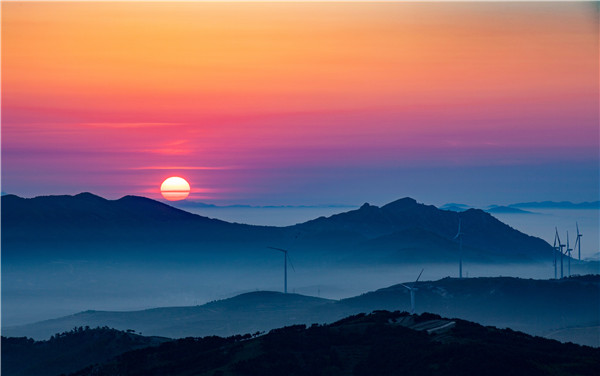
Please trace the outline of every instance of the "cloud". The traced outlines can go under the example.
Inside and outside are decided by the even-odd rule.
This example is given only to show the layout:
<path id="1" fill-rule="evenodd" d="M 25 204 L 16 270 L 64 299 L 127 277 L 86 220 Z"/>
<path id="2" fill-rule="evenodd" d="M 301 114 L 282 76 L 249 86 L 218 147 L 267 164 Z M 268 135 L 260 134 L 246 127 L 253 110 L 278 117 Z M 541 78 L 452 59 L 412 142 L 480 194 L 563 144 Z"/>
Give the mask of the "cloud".
<path id="1" fill-rule="evenodd" d="M 234 169 L 237 167 L 229 166 L 144 166 L 140 167 L 134 167 L 126 168 L 129 170 L 229 170 Z"/>
<path id="2" fill-rule="evenodd" d="M 80 125 L 93 127 L 108 128 L 136 128 L 157 127 L 166 126 L 183 125 L 183 123 L 156 122 L 100 122 L 98 123 L 80 123 Z"/>

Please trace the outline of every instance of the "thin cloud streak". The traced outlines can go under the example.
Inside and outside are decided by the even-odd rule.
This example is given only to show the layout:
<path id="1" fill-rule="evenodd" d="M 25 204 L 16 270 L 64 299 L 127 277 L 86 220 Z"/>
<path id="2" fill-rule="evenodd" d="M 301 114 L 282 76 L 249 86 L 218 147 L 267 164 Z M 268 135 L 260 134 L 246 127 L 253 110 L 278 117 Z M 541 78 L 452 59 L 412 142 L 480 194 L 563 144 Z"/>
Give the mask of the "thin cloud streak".
<path id="1" fill-rule="evenodd" d="M 128 170 L 231 170 L 236 169 L 236 167 L 230 166 L 146 166 L 142 167 L 135 167 L 125 168 Z"/>
<path id="2" fill-rule="evenodd" d="M 116 128 L 137 128 L 152 127 L 173 126 L 184 125 L 183 123 L 179 123 L 157 122 L 155 123 L 147 122 L 103 122 L 101 123 L 81 123 L 78 125 L 85 126 L 97 127 Z"/>

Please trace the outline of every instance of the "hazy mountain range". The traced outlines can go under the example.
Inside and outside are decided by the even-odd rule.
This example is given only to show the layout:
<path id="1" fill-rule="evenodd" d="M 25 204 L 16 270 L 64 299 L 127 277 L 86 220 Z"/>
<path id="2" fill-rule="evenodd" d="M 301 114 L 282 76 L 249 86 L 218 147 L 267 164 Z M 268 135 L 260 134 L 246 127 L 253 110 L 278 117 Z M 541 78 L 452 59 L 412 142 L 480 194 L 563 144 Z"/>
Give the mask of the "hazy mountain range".
<path id="1" fill-rule="evenodd" d="M 408 290 L 400 284 L 351 298 L 339 300 L 332 300 L 295 294 L 285 294 L 273 292 L 253 292 L 199 306 L 158 308 L 146 310 L 125 312 L 87 311 L 60 318 L 27 325 L 3 328 L 3 335 L 32 337 L 38 339 L 47 339 L 53 334 L 81 326 L 106 326 L 122 330 L 130 329 L 149 335 L 175 338 L 179 337 L 216 335 L 227 336 L 235 334 L 268 330 L 287 325 L 299 324 L 328 323 L 352 314 L 377 310 L 410 310 L 410 298 Z M 503 277 L 458 279 L 448 278 L 436 281 L 419 282 L 416 297 L 416 311 L 436 313 L 449 317 L 457 317 L 487 325 L 510 328 L 533 334 L 590 345 L 599 346 L 598 330 L 600 326 L 598 314 L 598 297 L 600 293 L 600 275 L 573 277 L 561 280 L 535 280 Z"/>
<path id="2" fill-rule="evenodd" d="M 526 209 L 567 209 L 571 210 L 588 209 L 600 209 L 600 201 L 575 203 L 568 201 L 555 202 L 553 201 L 544 201 L 542 202 L 528 202 L 505 205 L 490 205 L 484 208 L 485 211 L 491 213 L 503 213 L 526 214 L 538 214 Z M 473 207 L 465 204 L 453 203 L 448 203 L 440 206 L 440 209 L 461 212 L 473 208 Z"/>
<path id="3" fill-rule="evenodd" d="M 233 254 L 243 255 L 269 245 L 287 247 L 293 244 L 296 254 L 312 255 L 311 259 L 320 262 L 371 263 L 401 263 L 407 260 L 429 262 L 456 262 L 459 244 L 453 239 L 458 229 L 459 217 L 462 223 L 464 259 L 482 262 L 532 262 L 552 259 L 553 248 L 543 240 L 521 233 L 481 210 L 469 209 L 460 214 L 419 203 L 410 198 L 404 198 L 380 207 L 365 204 L 358 209 L 286 227 L 254 226 L 227 222 L 189 213 L 150 199 L 136 196 L 127 196 L 117 200 L 107 200 L 89 193 L 83 193 L 73 196 L 44 196 L 28 199 L 7 195 L 2 197 L 2 248 L 4 258 L 52 255 L 106 255 L 110 254 L 129 255 L 142 253 L 146 256 L 159 255 L 169 246 L 171 254 L 194 255 L 210 255 L 217 258 Z"/>
<path id="4" fill-rule="evenodd" d="M 189 338 L 172 341 L 160 338 L 149 338 L 108 329 L 77 329 L 54 337 L 48 341 L 36 342 L 22 338 L 2 338 L 2 375 L 43 376 L 71 372 L 79 368 L 84 368 L 72 375 L 223 375 L 388 375 L 400 373 L 410 375 L 471 375 L 475 374 L 496 375 L 518 374 L 535 375 L 555 374 L 568 375 L 594 374 L 600 366 L 600 350 L 571 344 L 565 344 L 509 330 L 500 330 L 457 319 L 448 319 L 432 314 L 413 315 L 397 312 L 378 311 L 369 315 L 361 314 L 348 317 L 329 325 L 295 325 L 273 330 L 263 335 L 239 335 L 226 338 L 219 337 Z"/>

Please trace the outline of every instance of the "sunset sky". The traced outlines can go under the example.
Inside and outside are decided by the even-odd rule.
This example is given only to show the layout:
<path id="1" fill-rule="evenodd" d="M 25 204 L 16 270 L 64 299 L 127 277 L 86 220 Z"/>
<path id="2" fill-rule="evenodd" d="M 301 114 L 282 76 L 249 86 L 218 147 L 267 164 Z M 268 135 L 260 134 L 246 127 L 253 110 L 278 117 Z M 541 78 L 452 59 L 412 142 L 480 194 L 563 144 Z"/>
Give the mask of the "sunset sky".
<path id="1" fill-rule="evenodd" d="M 427 203 L 461 202 L 477 205 L 546 200 L 598 201 L 599 177 L 599 13 L 595 3 L 164 3 L 154 2 L 66 3 L 2 2 L 2 191 L 23 196 L 91 192 L 111 199 L 131 194 L 160 199 L 160 183 L 169 176 L 184 176 L 193 187 L 189 199 L 218 204 L 358 204 L 367 201 L 378 205 L 407 195 Z"/>

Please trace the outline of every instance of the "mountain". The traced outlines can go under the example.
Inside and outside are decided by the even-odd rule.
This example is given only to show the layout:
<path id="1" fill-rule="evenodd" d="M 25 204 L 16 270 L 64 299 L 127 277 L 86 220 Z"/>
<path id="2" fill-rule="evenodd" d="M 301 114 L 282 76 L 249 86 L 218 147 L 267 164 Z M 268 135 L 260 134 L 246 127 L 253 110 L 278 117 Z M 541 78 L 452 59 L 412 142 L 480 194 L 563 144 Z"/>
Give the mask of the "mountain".
<path id="1" fill-rule="evenodd" d="M 486 210 L 485 209 L 486 212 L 494 214 L 494 213 L 511 214 L 536 214 L 536 213 L 529 211 L 520 209 L 516 207 L 508 206 L 499 206 L 493 205 Z"/>
<path id="2" fill-rule="evenodd" d="M 22 326 L 3 328 L 3 334 L 11 336 L 25 336 L 44 339 L 57 332 L 80 326 L 107 326 L 122 330 L 133 329 L 144 334 L 167 337 L 202 336 L 212 335 L 227 336 L 239 333 L 264 331 L 287 325 L 331 322 L 352 314 L 372 312 L 376 310 L 410 310 L 410 297 L 407 289 L 400 284 L 358 296 L 337 301 L 299 295 L 270 292 L 259 292 L 249 293 L 199 306 L 158 308 L 149 310 L 124 312 L 88 311 L 69 316 Z M 600 339 L 591 332 L 586 336 L 578 335 L 569 340 L 569 331 L 583 327 L 600 327 L 597 308 L 600 291 L 600 275 L 575 277 L 559 280 L 535 280 L 504 277 L 459 279 L 445 278 L 441 280 L 419 282 L 416 297 L 416 311 L 421 312 L 430 312 L 477 322 L 482 324 L 509 328 L 537 335 L 546 335 L 568 329 L 560 338 L 600 347 Z"/>
<path id="3" fill-rule="evenodd" d="M 518 203 L 509 205 L 510 207 L 523 208 L 555 209 L 600 209 L 600 201 L 573 203 L 569 201 L 554 202 L 552 201 L 544 201 L 542 202 L 530 202 Z"/>
<path id="4" fill-rule="evenodd" d="M 450 211 L 461 212 L 469 209 L 473 207 L 464 204 L 454 203 L 447 203 L 447 204 L 440 206 L 439 209 L 444 210 Z"/>
<path id="5" fill-rule="evenodd" d="M 451 241 L 457 233 L 459 217 L 462 223 L 463 245 L 475 249 L 478 254 L 489 259 L 519 261 L 523 262 L 546 259 L 552 255 L 553 250 L 545 241 L 522 233 L 501 222 L 490 214 L 478 209 L 469 209 L 461 213 L 457 213 L 438 209 L 434 206 L 421 204 L 410 198 L 404 198 L 380 207 L 365 204 L 358 209 L 326 217 L 319 218 L 291 227 L 305 234 L 302 241 L 318 235 L 322 238 L 327 236 L 339 238 L 351 234 L 358 234 L 366 241 L 411 229 L 424 230 Z M 390 241 L 382 251 L 399 251 L 404 245 Z M 417 247 L 417 255 L 427 255 L 428 247 L 425 245 Z M 448 242 L 445 247 L 447 251 L 456 252 L 457 244 Z M 436 259 L 430 258 L 430 262 Z"/>
<path id="6" fill-rule="evenodd" d="M 469 209 L 459 214 L 418 203 L 414 199 L 404 198 L 380 207 L 365 204 L 357 209 L 287 227 L 255 226 L 226 222 L 189 213 L 147 198 L 127 196 L 117 200 L 107 200 L 89 193 L 83 193 L 73 196 L 47 196 L 25 199 L 12 195 L 2 196 L 2 249 L 5 260 L 34 253 L 39 257 L 60 253 L 64 256 L 77 252 L 78 256 L 111 252 L 119 255 L 142 254 L 146 257 L 160 256 L 167 247 L 173 253 L 201 255 L 208 252 L 215 257 L 223 257 L 227 254 L 245 254 L 268 245 L 288 244 L 297 237 L 294 245 L 297 251 L 317 255 L 324 260 L 343 260 L 361 263 L 366 255 L 374 262 L 401 262 L 406 244 L 396 242 L 398 238 L 406 238 L 413 234 L 411 247 L 415 252 L 413 257 L 423 261 L 437 261 L 437 254 L 456 254 L 458 245 L 452 240 L 457 230 L 460 217 L 464 234 L 463 245 L 473 255 L 491 261 L 515 261 L 526 262 L 551 259 L 553 248 L 543 240 L 522 233 L 508 226 L 482 210 Z M 429 246 L 433 242 L 439 247 L 430 252 Z M 374 241 L 379 246 L 375 253 L 372 247 Z M 177 247 L 172 246 L 175 240 Z"/>
<path id="7" fill-rule="evenodd" d="M 273 330 L 266 334 L 253 338 L 249 335 L 226 338 L 214 337 L 183 339 L 122 354 L 103 364 L 89 366 L 72 375 L 92 375 L 97 376 L 127 374 L 134 375 L 315 375 L 391 375 L 395 374 L 418 375 L 432 374 L 441 375 L 505 375 L 509 374 L 538 375 L 557 374 L 566 375 L 595 374 L 600 366 L 600 350 L 533 337 L 517 332 L 482 326 L 465 321 L 428 314 L 410 316 L 405 313 L 381 311 L 372 314 L 351 316 L 330 325 L 299 325 Z"/>
<path id="8" fill-rule="evenodd" d="M 287 235 L 285 229 L 230 223 L 193 214 L 147 198 L 135 196 L 126 196 L 117 200 L 110 200 L 88 193 L 82 193 L 74 196 L 44 196 L 26 199 L 12 195 L 2 196 L 2 247 L 5 260 L 34 256 L 38 258 L 61 259 L 77 257 L 97 257 L 104 258 L 108 255 L 137 258 L 141 257 L 164 259 L 166 249 L 170 255 L 199 255 L 211 251 L 211 257 L 220 257 L 220 251 L 225 250 L 233 254 L 245 251 L 244 244 L 262 242 L 266 239 L 277 241 Z"/>
<path id="9" fill-rule="evenodd" d="M 125 332 L 107 328 L 99 328 L 93 329 L 80 327 L 67 332 L 60 333 L 45 341 L 36 341 L 26 338 L 7 338 L 3 336 L 1 340 L 1 374 L 7 376 L 13 375 L 26 376 L 54 376 L 69 372 L 73 372 L 92 364 L 105 362 L 119 354 L 132 350 L 157 346 L 169 339 L 156 337 L 146 337 L 129 332 Z"/>

